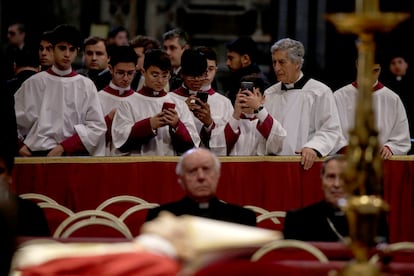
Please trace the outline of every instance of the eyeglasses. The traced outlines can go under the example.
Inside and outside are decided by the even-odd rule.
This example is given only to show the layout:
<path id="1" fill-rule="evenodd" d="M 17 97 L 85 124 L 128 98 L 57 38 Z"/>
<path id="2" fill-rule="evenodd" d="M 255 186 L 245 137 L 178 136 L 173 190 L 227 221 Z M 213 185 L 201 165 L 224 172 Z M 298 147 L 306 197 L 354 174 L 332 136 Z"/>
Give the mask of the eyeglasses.
<path id="1" fill-rule="evenodd" d="M 206 73 L 200 76 L 187 76 L 187 79 L 190 81 L 201 81 L 207 79 L 207 75 Z"/>
<path id="2" fill-rule="evenodd" d="M 114 72 L 115 74 L 116 75 L 120 77 L 124 77 L 126 75 L 128 77 L 132 77 L 134 76 L 136 72 L 134 69 L 134 71 L 130 70 L 132 71 L 123 71 L 119 70 L 118 72 L 118 70 Z"/>
<path id="3" fill-rule="evenodd" d="M 161 79 L 163 81 L 168 80 L 170 78 L 170 74 L 168 73 L 158 74 L 160 73 L 150 73 L 149 75 L 152 79 L 156 80 Z"/>
<path id="4" fill-rule="evenodd" d="M 16 32 L 12 31 L 8 31 L 8 35 L 13 36 L 17 35 L 16 34 Z"/>

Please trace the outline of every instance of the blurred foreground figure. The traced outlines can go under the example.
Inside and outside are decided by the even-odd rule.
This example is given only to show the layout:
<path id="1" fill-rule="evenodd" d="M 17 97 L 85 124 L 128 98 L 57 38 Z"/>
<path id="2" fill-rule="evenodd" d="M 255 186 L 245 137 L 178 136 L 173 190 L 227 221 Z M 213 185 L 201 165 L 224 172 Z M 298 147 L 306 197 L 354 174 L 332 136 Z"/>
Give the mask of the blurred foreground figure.
<path id="1" fill-rule="evenodd" d="M 177 217 L 164 211 L 158 218 L 143 225 L 140 236 L 131 241 L 112 243 L 54 243 L 32 244 L 24 246 L 16 252 L 12 265 L 13 275 L 42 275 L 100 275 L 105 276 L 138 275 L 152 276 L 161 275 L 192 275 L 195 270 L 208 263 L 209 259 L 203 259 L 203 253 L 208 258 L 213 253 L 218 257 L 231 253 L 233 248 L 238 252 L 245 248 L 251 254 L 251 247 L 259 247 L 270 241 L 281 238 L 281 234 L 276 231 L 196 217 L 188 216 Z"/>

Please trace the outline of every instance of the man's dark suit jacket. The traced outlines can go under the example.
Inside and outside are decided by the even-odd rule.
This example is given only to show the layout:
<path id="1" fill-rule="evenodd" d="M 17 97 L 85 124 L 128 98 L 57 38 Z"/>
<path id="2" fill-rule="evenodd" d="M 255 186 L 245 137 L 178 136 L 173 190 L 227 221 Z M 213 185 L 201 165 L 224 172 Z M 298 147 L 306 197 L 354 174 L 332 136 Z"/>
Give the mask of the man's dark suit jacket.
<path id="1" fill-rule="evenodd" d="M 172 73 L 169 82 L 169 90 L 172 91 L 181 87 L 183 83 L 183 79 L 181 77 L 181 68 L 180 71 L 176 72 L 177 73 Z"/>
<path id="2" fill-rule="evenodd" d="M 156 218 L 161 211 L 168 211 L 177 216 L 184 215 L 190 215 L 202 217 L 247 225 L 256 226 L 256 215 L 253 211 L 240 206 L 223 202 L 216 198 L 211 199 L 208 208 L 200 208 L 198 203 L 187 197 L 185 197 L 178 201 L 164 204 L 158 207 L 149 210 L 147 214 L 146 221 Z"/>
<path id="3" fill-rule="evenodd" d="M 345 215 L 339 210 L 334 208 L 327 202 L 324 200 L 301 209 L 293 210 L 286 213 L 283 232 L 285 239 L 294 239 L 306 241 L 323 241 L 332 242 L 339 241 L 340 237 L 336 234 L 328 222 L 328 217 L 337 231 L 343 237 L 347 237 L 349 232 L 348 227 L 348 223 Z M 381 241 L 388 242 L 388 227 L 385 216 L 382 216 L 380 220 L 378 231 L 378 235 Z"/>
<path id="4" fill-rule="evenodd" d="M 87 77 L 93 81 L 96 87 L 98 92 L 104 88 L 109 84 L 112 79 L 112 75 L 109 70 L 110 69 L 105 69 L 101 71 L 91 70 L 89 70 L 85 68 L 81 68 L 76 71 L 78 73 L 83 75 Z"/>

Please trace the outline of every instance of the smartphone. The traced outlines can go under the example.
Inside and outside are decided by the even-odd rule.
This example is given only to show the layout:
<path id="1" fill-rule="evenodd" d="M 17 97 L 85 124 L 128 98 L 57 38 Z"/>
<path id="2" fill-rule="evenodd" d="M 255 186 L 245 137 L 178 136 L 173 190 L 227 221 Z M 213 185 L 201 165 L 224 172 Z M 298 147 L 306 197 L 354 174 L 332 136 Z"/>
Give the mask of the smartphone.
<path id="1" fill-rule="evenodd" d="M 241 82 L 241 83 L 240 87 L 242 91 L 244 90 L 248 90 L 252 92 L 253 92 L 254 84 L 253 82 L 249 82 L 245 81 L 246 82 Z"/>
<path id="2" fill-rule="evenodd" d="M 208 99 L 208 93 L 206 92 L 197 92 L 197 93 L 196 97 L 200 99 L 202 102 L 206 103 Z"/>
<path id="3" fill-rule="evenodd" d="M 162 107 L 162 111 L 166 109 L 170 108 L 174 109 L 175 107 L 175 103 L 165 102 L 164 102 Z"/>

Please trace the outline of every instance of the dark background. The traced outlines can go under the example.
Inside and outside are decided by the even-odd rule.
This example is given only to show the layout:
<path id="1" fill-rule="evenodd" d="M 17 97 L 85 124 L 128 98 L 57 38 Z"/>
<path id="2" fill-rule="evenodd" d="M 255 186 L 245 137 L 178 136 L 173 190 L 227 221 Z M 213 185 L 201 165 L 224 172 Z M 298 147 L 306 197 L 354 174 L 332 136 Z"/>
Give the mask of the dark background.
<path id="1" fill-rule="evenodd" d="M 338 33 L 331 23 L 326 22 L 324 26 L 325 36 L 323 57 L 318 57 L 316 53 L 320 44 L 316 35 L 320 31 L 317 24 L 317 5 L 323 3 L 326 13 L 350 12 L 354 10 L 355 0 L 308 0 L 309 9 L 307 15 L 307 23 L 308 40 L 306 46 L 306 51 L 304 71 L 312 77 L 322 80 L 335 89 L 355 79 L 356 74 L 355 61 L 357 52 L 355 46 L 356 36 Z M 239 35 L 252 35 L 257 26 L 251 23 L 257 16 L 257 11 L 254 7 L 239 18 L 222 15 L 196 15 L 186 14 L 184 7 L 191 1 L 178 1 L 168 0 L 162 1 L 136 0 L 136 34 L 143 34 L 147 35 L 148 23 L 147 11 L 148 5 L 157 5 L 156 9 L 160 17 L 166 22 L 164 26 L 156 36 L 160 39 L 162 33 L 173 26 L 181 26 L 194 36 L 193 43 L 217 47 L 221 60 L 221 70 L 226 71 L 223 47 L 225 41 Z M 16 0 L 12 1 L 1 1 L 0 5 L 1 43 L 7 42 L 7 26 L 14 21 L 20 21 L 26 24 L 28 33 L 34 42 L 43 31 L 50 29 L 61 23 L 76 23 L 84 37 L 88 37 L 91 23 L 102 23 L 102 13 L 107 13 L 110 17 L 114 12 L 114 8 L 117 4 L 126 14 L 130 11 L 130 4 L 135 0 L 108 0 L 111 4 L 107 10 L 103 10 L 103 1 L 97 0 L 71 1 L 78 4 L 79 11 L 76 17 L 69 11 L 65 10 L 61 1 L 36 0 L 30 1 Z M 259 43 L 261 54 L 260 62 L 270 79 L 274 81 L 274 75 L 270 66 L 270 46 L 277 40 L 281 38 L 277 26 L 281 23 L 277 17 L 281 1 L 274 0 L 260 1 L 266 4 L 262 8 L 261 20 L 262 30 L 270 39 Z M 385 62 L 392 52 L 402 52 L 408 57 L 409 61 L 413 60 L 413 44 L 410 37 L 414 29 L 414 19 L 411 18 L 399 25 L 390 33 L 377 35 L 377 47 Z M 301 1 L 289 0 L 287 12 L 286 30 L 285 35 L 297 40 L 296 33 L 297 11 L 301 9 Z M 380 2 L 380 9 L 385 12 L 394 11 L 414 13 L 414 1 L 402 0 L 385 0 Z M 233 10 L 233 6 L 223 6 L 223 9 Z M 196 38 L 196 33 L 205 35 L 204 38 Z M 239 1 L 233 0 L 235 4 Z"/>

